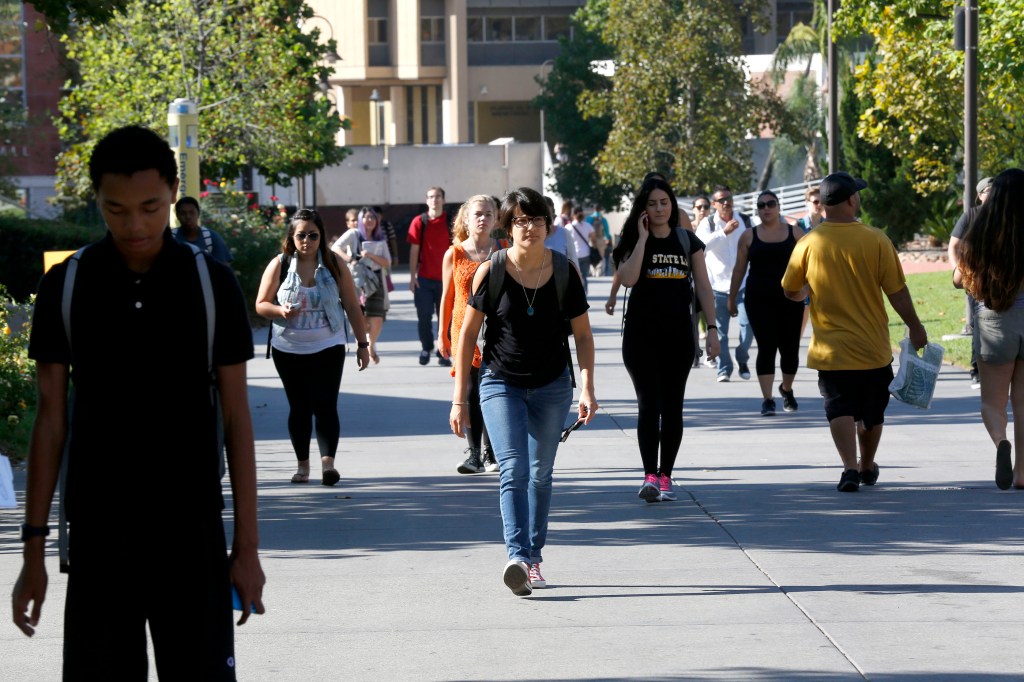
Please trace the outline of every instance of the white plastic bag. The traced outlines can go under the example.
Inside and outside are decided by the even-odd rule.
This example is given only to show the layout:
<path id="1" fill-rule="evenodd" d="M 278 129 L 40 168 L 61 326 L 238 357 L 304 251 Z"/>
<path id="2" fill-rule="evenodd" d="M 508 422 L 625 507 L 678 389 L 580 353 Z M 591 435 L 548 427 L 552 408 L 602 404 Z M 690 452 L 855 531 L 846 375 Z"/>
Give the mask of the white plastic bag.
<path id="1" fill-rule="evenodd" d="M 17 508 L 16 499 L 13 484 L 13 473 L 8 458 L 0 453 L 0 508 Z"/>
<path id="2" fill-rule="evenodd" d="M 944 354 L 944 348 L 939 344 L 927 343 L 921 356 L 914 350 L 908 337 L 900 340 L 900 350 L 899 370 L 889 386 L 890 393 L 896 399 L 909 405 L 923 409 L 928 409 L 932 400 Z"/>

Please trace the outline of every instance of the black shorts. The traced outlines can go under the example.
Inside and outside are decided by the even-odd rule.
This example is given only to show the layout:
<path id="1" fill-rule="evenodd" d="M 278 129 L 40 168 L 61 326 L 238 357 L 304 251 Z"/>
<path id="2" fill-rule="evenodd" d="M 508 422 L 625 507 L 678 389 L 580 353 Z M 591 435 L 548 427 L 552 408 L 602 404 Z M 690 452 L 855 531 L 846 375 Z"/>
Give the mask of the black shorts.
<path id="1" fill-rule="evenodd" d="M 880 368 L 867 370 L 835 370 L 831 371 L 819 370 L 818 384 L 820 393 L 824 399 L 824 407 L 827 419 L 831 421 L 836 418 L 850 416 L 857 422 L 862 422 L 866 429 L 884 423 L 884 413 L 889 401 L 890 395 L 888 388 L 894 376 L 891 364 Z"/>
<path id="2" fill-rule="evenodd" d="M 64 627 L 64 680 L 146 680 L 148 671 L 146 631 L 148 623 L 154 647 L 156 670 L 161 680 L 236 680 L 233 641 L 233 614 L 223 525 L 219 513 L 199 522 L 183 520 L 171 527 L 148 526 L 128 532 L 114 523 L 93 529 L 71 527 L 69 572 Z"/>

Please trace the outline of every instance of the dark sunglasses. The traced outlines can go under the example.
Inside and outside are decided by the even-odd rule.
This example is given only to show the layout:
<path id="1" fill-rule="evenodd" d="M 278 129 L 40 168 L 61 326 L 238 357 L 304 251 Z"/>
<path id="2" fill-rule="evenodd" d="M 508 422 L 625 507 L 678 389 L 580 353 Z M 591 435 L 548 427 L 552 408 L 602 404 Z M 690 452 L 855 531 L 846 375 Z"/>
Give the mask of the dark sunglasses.
<path id="1" fill-rule="evenodd" d="M 294 236 L 297 239 L 301 241 L 315 241 L 319 240 L 320 236 L 318 232 L 296 232 Z"/>
<path id="2" fill-rule="evenodd" d="M 578 419 L 575 423 L 568 427 L 564 429 L 561 436 L 560 441 L 562 443 L 566 442 L 570 434 L 574 431 L 581 427 L 584 423 L 583 419 Z"/>
<path id="3" fill-rule="evenodd" d="M 693 208 L 696 210 L 707 210 L 711 207 L 707 204 L 695 204 Z"/>
<path id="4" fill-rule="evenodd" d="M 733 199 L 732 196 L 727 196 L 725 197 L 718 198 L 713 200 L 714 203 L 732 203 Z"/>
<path id="5" fill-rule="evenodd" d="M 775 199 L 762 202 L 757 202 L 756 206 L 758 209 L 773 208 L 778 207 L 778 203 Z"/>

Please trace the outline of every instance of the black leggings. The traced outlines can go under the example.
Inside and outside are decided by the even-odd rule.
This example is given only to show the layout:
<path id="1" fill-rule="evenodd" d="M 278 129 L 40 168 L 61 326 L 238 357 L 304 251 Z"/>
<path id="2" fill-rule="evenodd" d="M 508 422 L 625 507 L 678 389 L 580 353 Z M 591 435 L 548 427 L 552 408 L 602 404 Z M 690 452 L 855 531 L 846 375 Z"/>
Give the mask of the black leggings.
<path id="1" fill-rule="evenodd" d="M 660 339 L 657 346 L 651 343 L 656 334 L 643 335 L 626 332 L 623 341 L 623 360 L 636 391 L 638 410 L 637 437 L 645 474 L 662 474 L 670 476 L 680 447 L 683 431 L 683 403 L 686 382 L 691 368 L 695 350 L 692 336 L 688 325 L 684 333 L 665 342 Z M 659 446 L 661 461 L 659 469 Z"/>
<path id="2" fill-rule="evenodd" d="M 272 355 L 275 366 L 282 381 L 289 405 L 288 431 L 298 462 L 309 461 L 310 440 L 313 429 L 314 417 L 317 443 L 321 457 L 335 457 L 340 435 L 340 422 L 337 406 L 346 351 L 344 345 L 337 345 L 313 354 L 294 354 L 272 349 Z"/>
<path id="3" fill-rule="evenodd" d="M 479 383 L 479 368 L 471 365 L 469 390 L 467 400 L 469 404 L 469 431 L 468 436 L 470 447 L 479 451 L 482 446 L 490 450 L 490 442 L 488 438 L 480 404 Z"/>
<path id="4" fill-rule="evenodd" d="M 782 374 L 796 374 L 799 363 L 799 346 L 804 307 L 803 301 L 793 301 L 786 298 L 781 292 L 764 295 L 752 289 L 748 282 L 745 295 L 746 313 L 757 343 L 756 375 L 775 375 L 775 356 L 779 353 Z"/>

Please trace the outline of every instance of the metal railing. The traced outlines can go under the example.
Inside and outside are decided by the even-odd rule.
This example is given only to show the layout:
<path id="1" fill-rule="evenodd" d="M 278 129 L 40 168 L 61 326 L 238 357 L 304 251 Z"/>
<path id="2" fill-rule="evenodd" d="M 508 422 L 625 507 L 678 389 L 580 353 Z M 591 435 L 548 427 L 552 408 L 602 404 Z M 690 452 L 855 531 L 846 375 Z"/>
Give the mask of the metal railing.
<path id="1" fill-rule="evenodd" d="M 779 196 L 781 214 L 793 218 L 802 217 L 806 212 L 804 196 L 808 187 L 820 185 L 820 180 L 778 187 L 768 187 Z M 746 193 L 734 195 L 733 205 L 736 210 L 749 214 L 757 221 L 756 200 L 759 192 Z"/>

